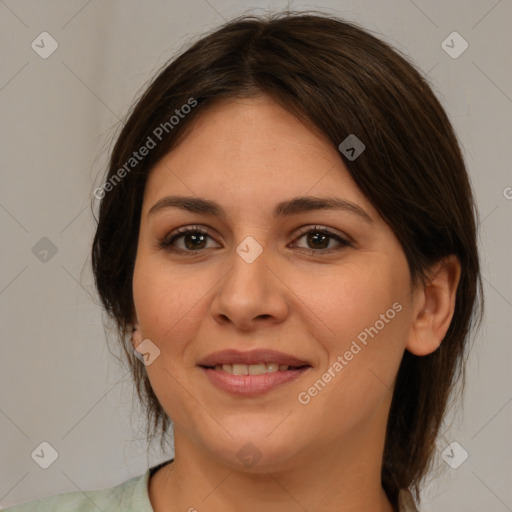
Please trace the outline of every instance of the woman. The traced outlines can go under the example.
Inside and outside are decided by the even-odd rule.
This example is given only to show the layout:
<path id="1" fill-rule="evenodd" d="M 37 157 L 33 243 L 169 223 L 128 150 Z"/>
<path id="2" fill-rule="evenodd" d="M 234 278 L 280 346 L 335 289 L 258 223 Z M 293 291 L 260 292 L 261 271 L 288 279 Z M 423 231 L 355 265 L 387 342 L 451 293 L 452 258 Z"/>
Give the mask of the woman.
<path id="1" fill-rule="evenodd" d="M 235 510 L 414 511 L 435 451 L 435 440 L 454 384 L 463 382 L 467 342 L 483 306 L 476 236 L 476 210 L 464 161 L 449 119 L 421 74 L 394 49 L 357 26 L 335 18 L 303 13 L 236 19 L 198 41 L 160 72 L 134 107 L 113 149 L 106 182 L 93 193 L 101 201 L 92 254 L 96 283 L 102 302 L 117 326 L 148 421 L 148 437 L 160 434 L 163 448 L 173 422 L 175 457 L 114 488 L 87 493 L 68 493 L 31 502 L 8 510 L 228 511 Z"/>

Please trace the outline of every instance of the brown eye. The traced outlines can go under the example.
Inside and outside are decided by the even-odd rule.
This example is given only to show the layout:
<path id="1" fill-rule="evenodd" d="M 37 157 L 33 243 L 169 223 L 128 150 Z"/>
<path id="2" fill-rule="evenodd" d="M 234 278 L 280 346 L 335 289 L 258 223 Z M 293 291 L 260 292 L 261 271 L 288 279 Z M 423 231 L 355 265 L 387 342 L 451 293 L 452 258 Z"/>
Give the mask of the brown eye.
<path id="1" fill-rule="evenodd" d="M 207 231 L 197 227 L 185 227 L 177 230 L 164 238 L 158 245 L 163 249 L 174 252 L 199 252 L 207 248 L 207 241 L 211 238 Z M 182 241 L 181 245 L 178 241 Z"/>
<path id="2" fill-rule="evenodd" d="M 302 232 L 296 240 L 297 241 L 305 237 L 308 247 L 302 248 L 313 253 L 328 253 L 339 250 L 344 247 L 354 247 L 351 243 L 336 233 L 333 232 L 326 228 L 315 226 Z M 332 240 L 336 241 L 335 247 L 328 247 Z"/>

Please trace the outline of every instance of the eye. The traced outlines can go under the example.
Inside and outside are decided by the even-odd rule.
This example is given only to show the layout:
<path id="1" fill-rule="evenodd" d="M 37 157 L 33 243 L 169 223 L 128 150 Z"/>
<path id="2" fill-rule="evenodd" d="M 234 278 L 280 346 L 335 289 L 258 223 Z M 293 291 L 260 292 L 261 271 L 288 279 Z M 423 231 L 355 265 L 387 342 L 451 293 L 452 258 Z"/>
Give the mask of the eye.
<path id="1" fill-rule="evenodd" d="M 200 226 L 186 226 L 177 229 L 158 242 L 158 246 L 162 249 L 173 252 L 180 253 L 185 253 L 200 252 L 208 248 L 207 245 L 208 239 L 214 240 L 205 229 Z M 352 243 L 328 228 L 320 226 L 306 226 L 295 240 L 295 243 L 302 238 L 306 238 L 307 244 L 314 247 L 299 247 L 302 251 L 306 251 L 313 254 L 322 253 L 329 253 L 338 251 L 345 247 L 353 247 Z M 334 240 L 336 243 L 335 247 L 330 246 L 330 242 Z M 178 240 L 183 244 L 177 244 Z"/>
<path id="2" fill-rule="evenodd" d="M 329 253 L 340 250 L 345 247 L 353 247 L 353 244 L 338 234 L 325 227 L 319 226 L 315 226 L 313 227 L 308 227 L 299 234 L 295 241 L 296 242 L 302 238 L 306 237 L 306 241 L 308 245 L 312 245 L 313 247 L 302 248 L 312 254 L 321 253 Z M 329 243 L 333 240 L 338 243 L 336 247 L 329 247 Z"/>
<path id="3" fill-rule="evenodd" d="M 174 252 L 198 252 L 205 249 L 207 240 L 212 238 L 205 229 L 199 226 L 186 226 L 181 228 L 180 228 L 171 233 L 158 243 L 158 246 L 163 249 Z M 180 247 L 176 246 L 176 240 L 181 240 L 184 244 Z"/>

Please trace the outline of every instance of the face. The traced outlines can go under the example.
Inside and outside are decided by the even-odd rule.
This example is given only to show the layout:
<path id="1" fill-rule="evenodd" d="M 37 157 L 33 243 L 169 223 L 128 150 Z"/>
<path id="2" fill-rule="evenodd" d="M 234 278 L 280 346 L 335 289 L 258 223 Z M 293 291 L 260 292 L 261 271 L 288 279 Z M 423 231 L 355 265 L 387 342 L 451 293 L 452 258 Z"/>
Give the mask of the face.
<path id="1" fill-rule="evenodd" d="M 133 283 L 137 330 L 134 345 L 146 339 L 161 352 L 146 368 L 153 390 L 175 426 L 176 451 L 188 449 L 231 465 L 241 464 L 240 454 L 253 450 L 261 458 L 257 465 L 263 469 L 300 461 L 321 449 L 335 452 L 383 437 L 393 384 L 410 331 L 412 312 L 409 271 L 403 250 L 392 232 L 352 180 L 335 148 L 266 96 L 250 99 L 232 100 L 215 105 L 203 113 L 188 136 L 151 171 L 145 189 Z M 288 370 L 259 365 L 207 369 L 200 365 L 210 355 L 227 349 L 245 353 L 256 350 L 279 351 L 255 359 L 299 359 Z M 191 210 L 163 198 L 171 196 L 199 198 L 215 203 L 219 211 Z M 307 208 L 299 201 L 275 211 L 278 205 L 305 196 L 338 200 L 343 207 Z M 234 368 L 235 373 L 271 371 L 262 375 L 229 375 Z M 222 363 L 220 356 L 213 356 L 205 366 Z M 377 424 L 379 435 L 370 429 Z"/>

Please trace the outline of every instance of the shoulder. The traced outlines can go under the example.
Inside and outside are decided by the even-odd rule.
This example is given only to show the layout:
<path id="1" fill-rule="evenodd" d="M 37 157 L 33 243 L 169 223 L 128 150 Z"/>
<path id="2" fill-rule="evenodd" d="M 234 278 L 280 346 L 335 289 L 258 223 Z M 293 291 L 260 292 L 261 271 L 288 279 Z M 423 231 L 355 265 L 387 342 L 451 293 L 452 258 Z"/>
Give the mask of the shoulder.
<path id="1" fill-rule="evenodd" d="M 153 512 L 148 496 L 147 485 L 149 472 L 130 479 L 118 485 L 105 489 L 89 491 L 73 491 L 37 499 L 3 509 L 2 512 L 97 512 L 101 510 L 105 512 L 128 512 L 132 511 L 143 512 Z"/>

